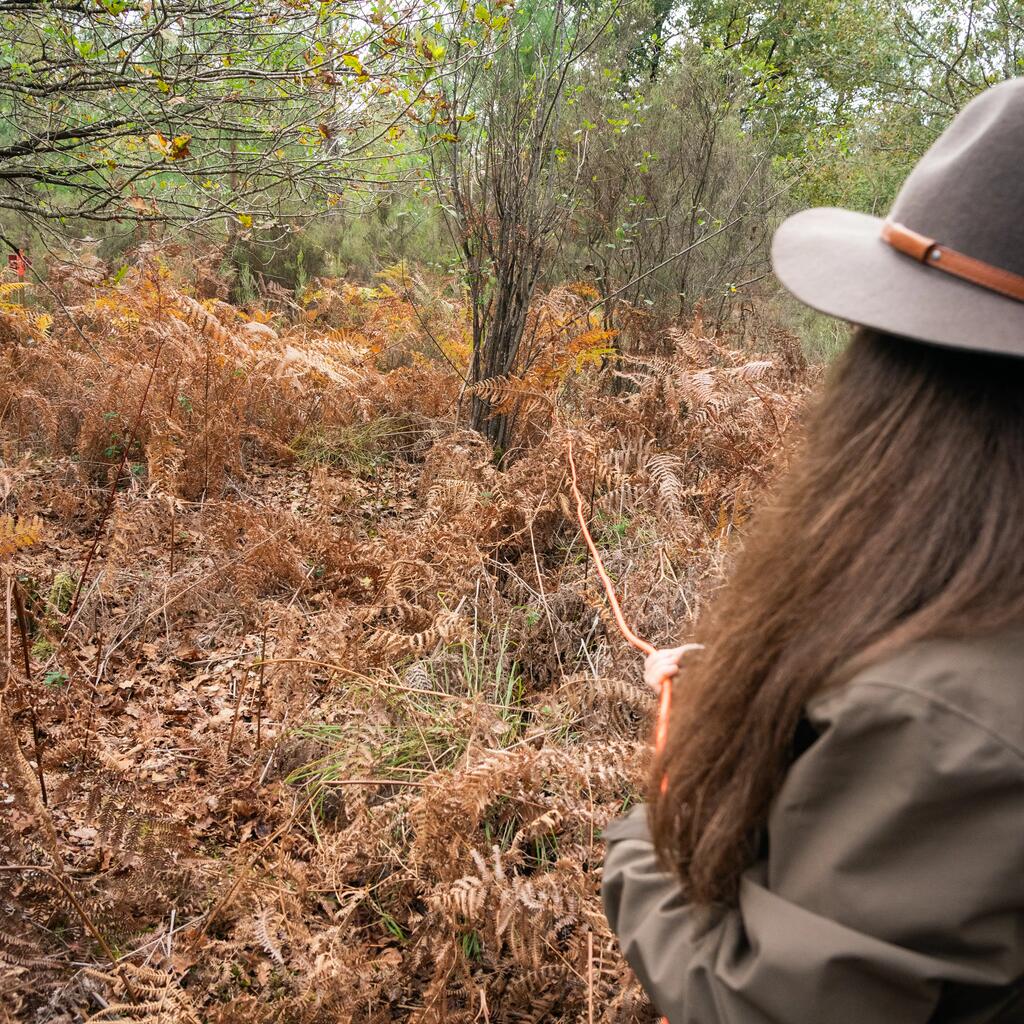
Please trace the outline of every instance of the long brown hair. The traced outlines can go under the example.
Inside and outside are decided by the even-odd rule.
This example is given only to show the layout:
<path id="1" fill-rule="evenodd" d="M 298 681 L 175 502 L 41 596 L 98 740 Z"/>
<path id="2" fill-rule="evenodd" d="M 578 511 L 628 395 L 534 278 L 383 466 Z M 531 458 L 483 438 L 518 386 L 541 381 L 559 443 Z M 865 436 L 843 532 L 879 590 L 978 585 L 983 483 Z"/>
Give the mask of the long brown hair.
<path id="1" fill-rule="evenodd" d="M 811 412 L 802 448 L 769 500 L 751 523 L 726 583 L 713 598 L 696 631 L 706 650 L 682 665 L 665 753 L 654 771 L 650 795 L 653 836 L 663 863 L 679 873 L 688 897 L 697 903 L 734 902 L 740 875 L 756 856 L 770 804 L 785 773 L 804 704 L 825 686 L 840 685 L 868 663 L 924 637 L 983 633 L 1024 619 L 1024 360 L 935 347 L 858 329 Z"/>

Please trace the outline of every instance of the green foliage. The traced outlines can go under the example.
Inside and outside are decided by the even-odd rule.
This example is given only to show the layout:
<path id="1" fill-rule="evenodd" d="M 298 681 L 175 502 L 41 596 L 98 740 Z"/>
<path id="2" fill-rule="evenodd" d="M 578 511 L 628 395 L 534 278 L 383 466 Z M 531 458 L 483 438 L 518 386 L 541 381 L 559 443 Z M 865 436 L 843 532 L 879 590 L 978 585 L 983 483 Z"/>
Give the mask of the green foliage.
<path id="1" fill-rule="evenodd" d="M 404 258 L 443 270 L 448 263 L 442 259 L 448 240 L 443 228 L 441 211 L 433 203 L 425 206 L 422 199 L 389 194 L 368 207 L 358 195 L 345 193 L 352 209 L 343 209 L 340 203 L 313 224 L 295 218 L 282 228 L 254 230 L 236 241 L 224 276 L 233 277 L 232 300 L 246 306 L 257 299 L 260 279 L 295 293 L 298 299 L 312 280 L 348 276 L 367 281 L 380 270 Z"/>
<path id="2" fill-rule="evenodd" d="M 77 578 L 72 574 L 65 571 L 58 571 L 55 576 L 47 597 L 47 606 L 62 615 L 66 615 L 70 608 L 74 592 L 77 586 Z"/>
<path id="3" fill-rule="evenodd" d="M 338 1 L 281 5 L 260 0 L 239 7 L 230 0 L 186 0 L 168 21 L 162 8 L 135 0 L 115 0 L 98 6 L 16 5 L 0 10 L 0 64 L 10 71 L 0 78 L 0 164 L 6 208 L 38 228 L 131 221 L 220 226 L 232 238 L 279 223 L 289 212 L 308 218 L 315 208 L 326 209 L 349 184 L 377 176 L 377 160 L 401 151 L 404 115 L 418 108 L 427 119 L 435 98 L 425 86 L 444 52 L 415 52 L 407 43 L 420 17 L 444 13 L 430 1 L 414 11 L 379 4 L 364 10 Z"/>
<path id="4" fill-rule="evenodd" d="M 462 934 L 459 939 L 460 947 L 465 958 L 469 961 L 476 962 L 482 959 L 483 950 L 481 937 L 477 931 L 472 930 Z"/>
<path id="5" fill-rule="evenodd" d="M 379 417 L 367 422 L 329 429 L 315 428 L 308 429 L 291 444 L 302 462 L 312 465 L 325 465 L 339 467 L 366 476 L 372 476 L 378 467 L 389 458 L 395 447 L 394 443 L 405 434 L 403 421 L 395 418 Z"/>
<path id="6" fill-rule="evenodd" d="M 43 681 L 45 685 L 53 689 L 61 689 L 67 686 L 69 679 L 68 675 L 64 672 L 60 670 L 50 670 L 44 676 Z M 35 650 L 33 649 L 34 656 L 37 656 Z"/>
<path id="7" fill-rule="evenodd" d="M 31 646 L 31 654 L 33 658 L 41 660 L 49 658 L 54 652 L 56 648 L 52 641 L 45 637 L 40 635 L 35 637 Z"/>
<path id="8" fill-rule="evenodd" d="M 780 170 L 793 179 L 793 195 L 798 201 L 846 206 L 875 212 L 884 211 L 909 168 L 962 105 L 988 85 L 1024 72 L 1024 25 L 1001 0 L 985 0 L 971 5 L 970 18 L 957 0 L 891 0 L 814 0 L 808 3 L 781 5 L 766 0 L 690 0 L 683 9 L 684 21 L 706 50 L 717 53 L 723 65 L 738 70 L 753 92 L 745 112 L 751 129 L 770 140 Z"/>
<path id="9" fill-rule="evenodd" d="M 256 302 L 259 296 L 259 290 L 251 268 L 251 264 L 246 254 L 241 254 L 236 251 L 235 256 L 237 271 L 231 291 L 231 296 L 236 303 L 241 306 L 249 306 Z"/>
<path id="10" fill-rule="evenodd" d="M 688 315 L 700 301 L 713 302 L 716 315 L 729 283 L 757 278 L 764 272 L 772 210 L 778 189 L 765 140 L 745 130 L 743 120 L 753 93 L 736 70 L 723 65 L 719 54 L 689 45 L 661 58 L 659 79 L 630 90 L 609 90 L 603 69 L 591 68 L 572 104 L 573 139 L 585 153 L 579 187 L 581 195 L 573 237 L 562 247 L 568 275 L 581 264 L 606 302 L 607 317 L 614 314 L 613 296 L 663 315 Z M 699 241 L 717 231 L 714 240 Z"/>
<path id="11" fill-rule="evenodd" d="M 587 5 L 429 0 L 358 7 L 335 0 L 317 4 L 184 0 L 167 23 L 159 7 L 140 0 L 106 0 L 90 6 L 13 4 L 0 12 L 0 236 L 14 246 L 88 234 L 81 258 L 106 262 L 108 281 L 119 285 L 144 244 L 151 253 L 169 240 L 163 225 L 202 230 L 203 245 L 224 271 L 218 295 L 252 307 L 269 291 L 285 307 L 324 277 L 364 279 L 405 257 L 446 271 L 460 263 L 472 310 L 472 384 L 517 373 L 529 297 L 539 281 L 582 280 L 597 286 L 609 324 L 620 301 L 662 320 L 695 311 L 721 324 L 767 284 L 769 236 L 780 215 L 803 205 L 837 205 L 882 214 L 911 166 L 962 105 L 982 88 L 1024 72 L 1024 23 L 1006 0 L 976 0 L 966 17 L 959 0 L 815 0 L 783 6 L 769 0 L 603 0 Z M 507 416 L 473 395 L 469 421 L 505 451 Z"/>

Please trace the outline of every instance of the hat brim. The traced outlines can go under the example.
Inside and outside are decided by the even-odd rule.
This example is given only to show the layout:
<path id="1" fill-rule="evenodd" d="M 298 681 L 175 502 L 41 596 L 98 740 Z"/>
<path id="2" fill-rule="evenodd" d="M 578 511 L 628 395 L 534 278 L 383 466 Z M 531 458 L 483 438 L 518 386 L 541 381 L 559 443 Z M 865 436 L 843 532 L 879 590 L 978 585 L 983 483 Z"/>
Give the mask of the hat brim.
<path id="1" fill-rule="evenodd" d="M 821 312 L 866 327 L 934 344 L 1020 356 L 1024 355 L 1024 303 L 1000 295 L 920 263 L 888 246 L 880 237 L 882 221 L 878 217 L 836 208 L 811 208 L 789 217 L 776 231 L 772 245 L 772 260 L 777 279 L 800 301 Z"/>

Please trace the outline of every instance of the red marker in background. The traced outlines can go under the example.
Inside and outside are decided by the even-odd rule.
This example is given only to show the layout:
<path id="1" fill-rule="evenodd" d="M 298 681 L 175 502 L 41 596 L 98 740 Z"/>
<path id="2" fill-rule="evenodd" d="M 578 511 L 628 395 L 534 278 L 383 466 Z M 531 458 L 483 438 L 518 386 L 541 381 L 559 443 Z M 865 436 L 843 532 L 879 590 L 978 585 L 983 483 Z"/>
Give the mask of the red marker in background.
<path id="1" fill-rule="evenodd" d="M 23 250 L 19 249 L 12 253 L 8 254 L 7 260 L 9 269 L 13 271 L 16 275 L 19 283 L 24 284 L 27 268 L 31 266 L 31 260 L 24 254 Z M 24 306 L 26 301 L 23 290 L 20 295 L 20 302 Z"/>
<path id="2" fill-rule="evenodd" d="M 26 257 L 21 249 L 8 255 L 8 267 L 15 272 L 20 282 L 24 280 L 27 268 L 31 265 L 31 261 Z"/>

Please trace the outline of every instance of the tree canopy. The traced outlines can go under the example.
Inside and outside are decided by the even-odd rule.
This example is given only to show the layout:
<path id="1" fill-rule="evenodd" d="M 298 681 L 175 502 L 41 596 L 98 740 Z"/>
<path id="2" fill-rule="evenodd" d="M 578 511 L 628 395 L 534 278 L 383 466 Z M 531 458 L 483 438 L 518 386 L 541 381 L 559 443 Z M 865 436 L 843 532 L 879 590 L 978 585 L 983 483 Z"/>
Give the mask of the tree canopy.
<path id="1" fill-rule="evenodd" d="M 199 227 L 213 220 L 246 228 L 280 217 L 329 209 L 346 188 L 381 186 L 380 156 L 400 148 L 408 119 L 424 117 L 437 95 L 431 83 L 440 55 L 420 26 L 429 15 L 443 16 L 443 10 L 403 10 L 338 2 L 282 4 L 257 0 L 106 1 L 79 3 L 4 2 L 0 7 L 0 206 L 36 227 L 153 218 Z"/>

